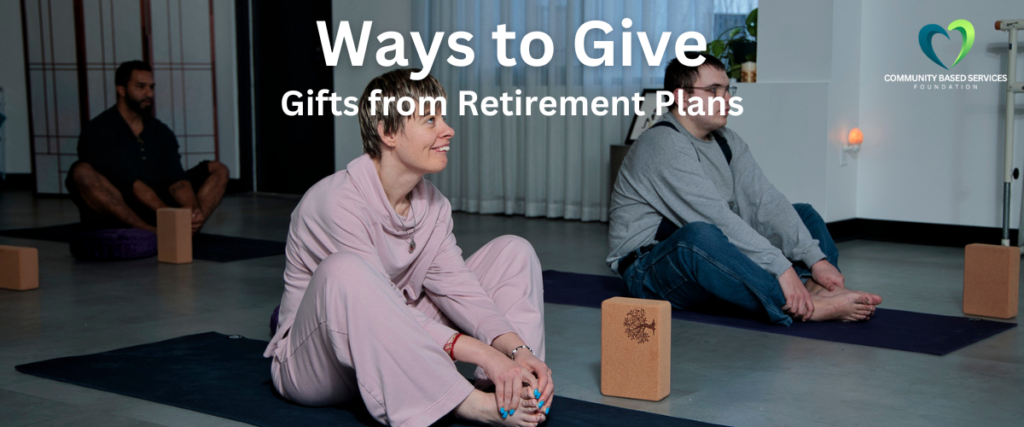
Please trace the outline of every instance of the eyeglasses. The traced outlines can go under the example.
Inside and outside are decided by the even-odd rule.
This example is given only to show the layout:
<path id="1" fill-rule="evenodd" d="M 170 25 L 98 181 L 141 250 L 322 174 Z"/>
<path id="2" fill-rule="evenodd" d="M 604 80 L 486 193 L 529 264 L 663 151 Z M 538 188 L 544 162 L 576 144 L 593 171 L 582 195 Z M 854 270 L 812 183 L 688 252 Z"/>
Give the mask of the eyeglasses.
<path id="1" fill-rule="evenodd" d="M 734 86 L 730 86 L 712 85 L 713 86 L 701 87 L 685 87 L 682 89 L 699 89 L 711 92 L 716 96 L 724 96 L 727 89 L 730 96 L 735 96 L 737 91 L 738 87 Z"/>

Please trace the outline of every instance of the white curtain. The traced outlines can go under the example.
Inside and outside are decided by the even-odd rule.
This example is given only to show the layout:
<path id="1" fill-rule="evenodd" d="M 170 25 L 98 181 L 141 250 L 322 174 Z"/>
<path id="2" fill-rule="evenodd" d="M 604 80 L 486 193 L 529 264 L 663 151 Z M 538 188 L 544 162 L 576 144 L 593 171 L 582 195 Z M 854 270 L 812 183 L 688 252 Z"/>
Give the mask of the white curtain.
<path id="1" fill-rule="evenodd" d="M 628 97 L 647 88 L 662 88 L 664 68 L 674 56 L 675 37 L 687 31 L 701 32 L 709 42 L 717 35 L 712 35 L 714 13 L 744 13 L 756 6 L 756 0 L 509 0 L 505 1 L 447 0 L 416 0 L 413 28 L 431 41 L 435 32 L 467 31 L 475 37 L 468 44 L 475 53 L 475 61 L 465 68 L 454 67 L 444 61 L 452 53 L 444 42 L 431 72 L 445 87 L 449 96 L 448 120 L 456 132 L 446 171 L 428 178 L 450 199 L 455 210 L 489 214 L 500 213 L 606 222 L 610 190 L 609 165 L 609 145 L 623 144 L 632 116 L 623 114 L 600 117 L 592 115 L 543 116 L 535 108 L 531 116 L 519 116 L 460 115 L 458 92 L 469 89 L 478 93 L 477 108 L 484 96 L 514 95 L 519 88 L 523 96 L 542 96 Z M 586 39 L 590 57 L 600 56 L 593 47 L 594 40 L 615 41 L 615 67 L 583 67 L 572 48 L 577 27 L 590 20 L 604 20 L 615 30 L 607 35 L 593 30 Z M 519 41 L 529 32 L 546 32 L 554 42 L 554 57 L 547 66 L 536 68 L 525 65 L 520 55 Z M 645 30 L 655 47 L 662 32 L 673 33 L 660 67 L 647 67 L 635 33 Z M 496 42 L 490 35 L 501 23 L 516 34 L 516 39 L 508 44 L 507 56 L 518 60 L 515 67 L 500 67 L 496 55 Z M 631 18 L 633 35 L 632 66 L 622 67 L 622 19 Z M 540 42 L 532 43 L 532 57 L 539 58 L 542 53 Z"/>

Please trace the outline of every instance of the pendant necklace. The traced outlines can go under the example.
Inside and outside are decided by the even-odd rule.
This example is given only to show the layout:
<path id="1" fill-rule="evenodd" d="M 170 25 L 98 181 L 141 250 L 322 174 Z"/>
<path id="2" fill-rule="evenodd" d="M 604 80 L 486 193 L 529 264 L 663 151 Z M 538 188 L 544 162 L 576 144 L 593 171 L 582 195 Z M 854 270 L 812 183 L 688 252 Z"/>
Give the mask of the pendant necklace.
<path id="1" fill-rule="evenodd" d="M 414 239 L 415 226 L 412 230 L 412 234 L 410 234 L 409 247 L 409 252 L 413 253 L 416 247 L 415 237 Z M 415 221 L 415 214 L 412 201 L 410 199 L 410 217 Z M 409 227 L 404 224 L 404 220 L 402 218 L 400 214 L 399 216 L 400 222 L 404 228 L 408 231 L 410 230 Z"/>

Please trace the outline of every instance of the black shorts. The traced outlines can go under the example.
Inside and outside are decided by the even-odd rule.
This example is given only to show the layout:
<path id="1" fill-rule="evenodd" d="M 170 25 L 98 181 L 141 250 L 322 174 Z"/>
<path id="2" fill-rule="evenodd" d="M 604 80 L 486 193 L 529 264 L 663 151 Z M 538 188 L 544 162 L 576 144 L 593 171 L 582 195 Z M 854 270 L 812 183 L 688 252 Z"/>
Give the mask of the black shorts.
<path id="1" fill-rule="evenodd" d="M 76 161 L 69 169 L 65 183 L 72 200 L 79 209 L 81 222 L 87 225 L 98 228 L 123 228 L 128 226 L 108 215 L 95 211 L 85 202 L 72 178 L 72 171 L 80 162 Z M 121 193 L 126 203 L 142 220 L 151 225 L 156 225 L 156 212 L 147 207 L 132 194 Z M 198 191 L 201 186 L 210 177 L 208 161 L 202 161 L 194 167 L 186 171 L 188 178 L 194 191 Z M 173 207 L 180 206 L 170 193 L 168 186 L 161 188 L 153 188 L 154 191 L 166 205 Z"/>

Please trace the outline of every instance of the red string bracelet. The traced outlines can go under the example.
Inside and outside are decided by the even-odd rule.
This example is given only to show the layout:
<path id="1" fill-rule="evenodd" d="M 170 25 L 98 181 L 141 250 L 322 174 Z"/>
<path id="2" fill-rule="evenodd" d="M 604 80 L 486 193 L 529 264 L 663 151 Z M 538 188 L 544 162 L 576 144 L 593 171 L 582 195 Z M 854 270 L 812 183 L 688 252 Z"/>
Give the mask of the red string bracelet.
<path id="1" fill-rule="evenodd" d="M 454 362 L 456 359 L 454 355 L 454 349 L 455 345 L 460 337 L 464 334 L 461 333 L 457 333 L 452 342 L 451 347 L 449 351 L 449 355 Z"/>
<path id="2" fill-rule="evenodd" d="M 443 347 L 443 351 L 451 357 L 452 354 L 453 344 L 454 339 L 458 336 L 458 332 L 451 337 L 449 339 L 445 344 Z"/>

